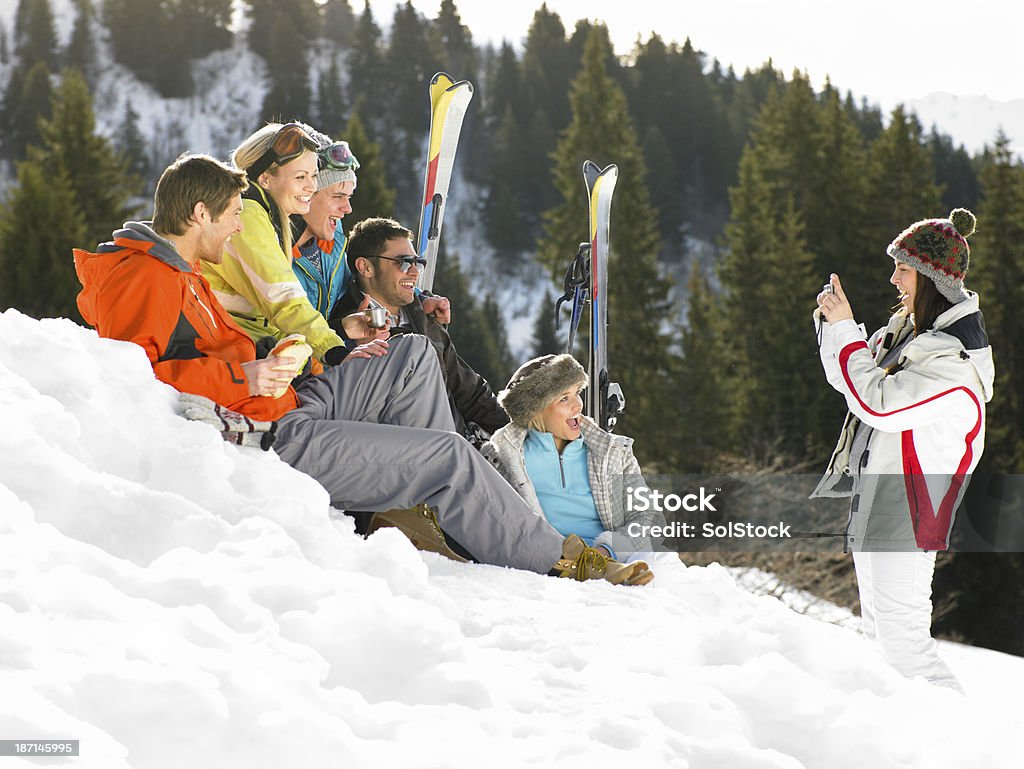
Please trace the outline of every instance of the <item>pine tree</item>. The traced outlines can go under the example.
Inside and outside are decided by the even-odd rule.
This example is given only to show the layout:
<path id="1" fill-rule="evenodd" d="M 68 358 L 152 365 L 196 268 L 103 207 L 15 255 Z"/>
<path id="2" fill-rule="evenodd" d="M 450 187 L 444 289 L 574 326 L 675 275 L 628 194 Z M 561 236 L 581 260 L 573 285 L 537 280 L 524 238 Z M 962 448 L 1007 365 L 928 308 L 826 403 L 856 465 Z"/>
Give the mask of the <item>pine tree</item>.
<path id="1" fill-rule="evenodd" d="M 782 74 L 776 70 L 770 59 L 757 70 L 745 70 L 744 75 L 736 81 L 730 100 L 726 102 L 726 112 L 734 142 L 733 157 L 739 158 L 761 112 L 772 96 L 785 87 L 785 80 Z"/>
<path id="2" fill-rule="evenodd" d="M 19 71 L 13 72 L 9 87 L 9 94 L 18 88 L 18 94 L 9 100 L 5 99 L 4 121 L 7 127 L 3 143 L 6 156 L 13 159 L 22 158 L 28 146 L 40 140 L 39 120 L 49 116 L 52 97 L 49 70 L 45 62 L 40 60 L 30 68 L 21 80 Z"/>
<path id="3" fill-rule="evenodd" d="M 721 277 L 727 294 L 724 314 L 728 337 L 739 339 L 732 368 L 738 393 L 732 415 L 735 425 L 753 424 L 754 450 L 792 459 L 823 451 L 831 441 L 838 408 L 826 388 L 821 387 L 813 339 L 807 331 L 813 298 L 832 271 L 838 273 L 849 289 L 859 320 L 862 309 L 858 295 L 858 270 L 864 270 L 870 225 L 863 203 L 865 160 L 863 141 L 833 88 L 827 87 L 819 99 L 805 75 L 796 73 L 783 89 L 771 90 L 739 166 L 738 182 L 731 192 L 732 214 L 726 229 L 727 252 Z M 754 307 L 758 315 L 757 328 L 749 328 Z M 872 287 L 880 281 L 872 274 Z"/>
<path id="4" fill-rule="evenodd" d="M 993 399 L 988 408 L 986 427 L 986 449 L 981 462 L 997 472 L 1024 473 L 1024 350 L 1019 341 L 1024 338 L 1024 315 L 1020 312 L 1024 304 L 1024 166 L 1014 160 L 1007 136 L 999 134 L 993 148 L 984 154 L 981 177 L 985 197 L 978 212 L 978 231 L 970 240 L 971 254 L 968 284 L 979 292 L 981 305 L 992 347 L 997 374 Z"/>
<path id="5" fill-rule="evenodd" d="M 435 275 L 435 292 L 448 298 L 451 302 L 455 315 L 448 331 L 459 354 L 469 365 L 491 383 L 495 390 L 503 387 L 514 369 L 503 322 L 493 299 L 486 300 L 482 307 L 470 291 L 468 282 L 461 270 L 457 256 L 445 254 L 445 246 L 442 241 L 440 256 Z"/>
<path id="6" fill-rule="evenodd" d="M 360 167 L 357 173 L 358 179 L 356 191 L 351 201 L 354 210 L 347 218 L 354 223 L 366 218 L 379 216 L 393 218 L 395 214 L 395 192 L 387 183 L 386 171 L 381 154 L 380 146 L 369 139 L 360 114 L 361 100 L 353 111 L 343 136 L 360 162 Z"/>
<path id="7" fill-rule="evenodd" d="M 53 99 L 52 119 L 41 122 L 42 146 L 28 150 L 29 161 L 56 173 L 58 168 L 67 174 L 68 183 L 85 221 L 85 236 L 82 242 L 90 246 L 108 239 L 112 230 L 122 225 L 134 213 L 129 201 L 138 195 L 141 180 L 126 173 L 126 159 L 113 149 L 109 140 L 96 134 L 92 99 L 83 76 L 75 70 L 66 70 L 62 76 L 62 82 Z"/>
<path id="8" fill-rule="evenodd" d="M 724 391 L 730 392 L 728 429 L 733 439 L 733 450 L 761 461 L 781 457 L 802 457 L 807 450 L 808 439 L 822 428 L 816 409 L 808 407 L 823 389 L 808 320 L 817 284 L 813 270 L 813 258 L 802 236 L 803 223 L 791 192 L 777 189 L 777 183 L 764 171 L 765 155 L 776 155 L 776 149 L 759 142 L 741 158 L 738 185 L 731 191 L 732 215 L 726 229 L 721 278 L 725 294 L 723 312 L 725 338 L 730 340 L 723 363 L 727 373 Z"/>
<path id="9" fill-rule="evenodd" d="M 117 145 L 127 161 L 127 172 L 141 179 L 146 179 L 150 176 L 151 165 L 146 153 L 146 142 L 139 127 L 139 114 L 135 111 L 130 99 L 125 99 L 124 115 L 116 134 Z"/>
<path id="10" fill-rule="evenodd" d="M 34 317 L 66 317 L 80 321 L 75 302 L 80 285 L 77 279 L 71 254 L 74 247 L 80 247 L 87 242 L 85 223 L 65 171 L 59 166 L 46 166 L 30 160 L 18 163 L 16 185 L 0 210 L 0 310 L 13 306 Z"/>
<path id="11" fill-rule="evenodd" d="M 176 35 L 179 39 L 180 49 L 190 59 L 202 58 L 213 52 L 229 47 L 232 42 L 231 20 L 233 9 L 233 0 L 166 0 L 168 9 Z"/>
<path id="12" fill-rule="evenodd" d="M 555 326 L 556 317 L 554 308 L 555 300 L 549 293 L 545 291 L 533 328 L 530 348 L 532 357 L 536 357 L 549 354 L 558 354 L 565 351 L 565 343 L 560 339 L 560 335 Z"/>
<path id="13" fill-rule="evenodd" d="M 109 31 L 111 47 L 115 60 L 128 68 L 142 81 L 150 84 L 165 98 L 191 96 L 194 85 L 189 65 L 193 42 L 186 39 L 188 33 L 186 29 L 189 11 L 177 3 L 163 0 L 103 0 L 103 21 Z M 161 34 L 147 35 L 138 33 L 145 29 L 159 29 Z"/>
<path id="14" fill-rule="evenodd" d="M 560 194 L 551 184 L 551 155 L 555 150 L 559 134 L 568 124 L 571 116 L 568 96 L 570 82 L 579 70 L 580 62 L 572 59 L 564 26 L 559 16 L 544 4 L 535 13 L 527 34 L 521 63 L 523 98 L 520 106 L 522 118 L 521 140 L 517 158 L 518 183 L 515 192 L 520 198 L 519 204 L 527 224 L 539 222 L 541 213 L 559 204 Z"/>
<path id="15" fill-rule="evenodd" d="M 336 58 L 332 56 L 329 67 L 319 74 L 317 89 L 317 125 L 326 132 L 333 136 L 344 124 L 345 118 L 344 108 L 348 101 L 345 97 Z"/>
<path id="16" fill-rule="evenodd" d="M 933 126 L 927 141 L 930 149 L 937 182 L 942 190 L 942 206 L 944 210 L 951 210 L 957 207 L 976 208 L 981 195 L 981 188 L 974 162 L 962 144 L 954 149 L 952 137 L 942 134 Z"/>
<path id="17" fill-rule="evenodd" d="M 666 48 L 659 38 L 653 36 L 649 43 L 638 51 L 635 73 L 640 76 L 631 78 L 636 84 L 628 90 L 637 108 L 638 124 L 657 127 L 674 155 L 668 168 L 654 165 L 657 158 L 647 157 L 650 166 L 666 176 L 665 183 L 670 186 L 668 197 L 663 200 L 654 199 L 661 209 L 662 236 L 675 242 L 684 223 L 690 229 L 706 220 L 710 210 L 724 207 L 728 175 L 714 172 L 728 146 L 721 138 L 728 128 L 725 117 L 715 98 L 710 81 L 704 74 L 704 54 L 695 50 L 687 38 L 681 49 L 675 44 Z"/>
<path id="18" fill-rule="evenodd" d="M 319 10 L 314 0 L 243 0 L 247 6 L 250 23 L 248 34 L 248 43 L 251 50 L 265 59 L 269 67 L 272 61 L 276 62 L 285 52 L 279 47 L 275 50 L 275 40 L 282 19 L 287 19 L 300 42 L 296 48 L 292 49 L 292 54 L 305 52 L 309 42 L 320 36 L 321 30 L 321 20 Z"/>
<path id="19" fill-rule="evenodd" d="M 678 361 L 676 374 L 673 378 L 678 393 L 673 418 L 685 427 L 685 438 L 672 453 L 670 465 L 676 472 L 693 473 L 715 471 L 714 459 L 728 444 L 725 400 L 721 395 L 726 391 L 722 374 L 723 348 L 720 312 L 717 300 L 699 263 L 694 261 L 688 285 L 689 302 L 686 328 L 681 331 L 683 357 Z"/>
<path id="20" fill-rule="evenodd" d="M 419 213 L 416 207 L 421 189 L 421 180 L 413 170 L 422 168 L 424 142 L 428 132 L 430 117 L 428 93 L 428 82 L 433 73 L 441 70 L 442 57 L 436 38 L 425 21 L 412 5 L 411 0 L 395 7 L 389 43 L 384 61 L 384 71 L 389 83 L 387 109 L 390 120 L 389 130 L 381 131 L 381 141 L 389 143 L 390 149 L 385 155 L 389 176 L 395 186 L 400 218 L 411 219 Z"/>
<path id="21" fill-rule="evenodd" d="M 12 68 L 3 95 L 3 104 L 0 110 L 0 145 L 6 158 L 13 160 L 21 159 L 28 144 L 38 139 L 37 120 L 49 114 L 49 101 L 51 90 L 49 78 L 57 59 L 56 36 L 49 0 L 20 0 L 16 13 L 13 40 L 17 63 Z"/>
<path id="22" fill-rule="evenodd" d="M 466 79 L 476 83 L 478 75 L 478 62 L 470 30 L 463 24 L 453 0 L 441 0 L 438 15 L 432 24 L 437 34 L 445 70 L 456 80 Z M 468 113 L 468 119 L 475 113 Z"/>
<path id="23" fill-rule="evenodd" d="M 372 108 L 363 110 L 363 119 L 369 132 L 380 142 L 382 129 L 388 120 L 380 95 L 385 93 L 388 87 L 384 69 L 384 47 L 381 30 L 374 19 L 369 0 L 365 0 L 363 12 L 358 17 L 352 42 L 352 49 L 348 58 L 350 91 L 354 94 L 372 94 L 374 98 Z"/>
<path id="24" fill-rule="evenodd" d="M 95 11 L 91 0 L 75 0 L 75 19 L 70 39 L 62 54 L 63 63 L 64 67 L 74 68 L 80 71 L 91 84 L 95 73 L 95 50 L 93 24 L 95 16 Z"/>
<path id="25" fill-rule="evenodd" d="M 305 37 L 301 29 L 290 15 L 279 14 L 274 20 L 267 63 L 269 85 L 261 110 L 262 119 L 269 122 L 287 122 L 309 114 L 310 94 L 308 79 L 308 67 L 305 54 Z"/>
<path id="26" fill-rule="evenodd" d="M 512 259 L 520 259 L 536 240 L 540 232 L 541 203 L 531 192 L 540 186 L 547 189 L 544 199 L 552 201 L 549 163 L 541 147 L 554 148 L 554 136 L 543 115 L 533 115 L 526 106 L 519 61 L 513 48 L 505 42 L 491 64 L 485 86 L 480 92 L 487 95 L 481 105 L 483 141 L 479 142 L 474 160 L 466 165 L 469 175 L 485 190 L 481 211 L 485 232 L 498 257 L 512 266 Z M 531 178 L 538 172 L 542 178 Z"/>
<path id="27" fill-rule="evenodd" d="M 40 61 L 44 62 L 50 71 L 55 71 L 58 67 L 58 58 L 57 41 L 53 15 L 49 0 L 20 0 L 16 18 L 15 33 L 15 53 L 26 70 L 30 68 Z"/>
<path id="28" fill-rule="evenodd" d="M 809 194 L 803 199 L 802 209 L 808 245 L 815 257 L 813 267 L 817 282 L 824 285 L 831 273 L 838 273 L 859 321 L 875 328 L 887 318 L 886 314 L 873 312 L 873 305 L 865 297 L 876 295 L 880 285 L 885 286 L 885 264 L 872 257 L 877 253 L 870 238 L 865 171 L 867 160 L 864 141 L 835 89 L 828 84 L 819 98 L 819 117 L 817 134 L 810 149 L 818 158 L 812 177 L 803 181 Z"/>
<path id="29" fill-rule="evenodd" d="M 492 149 L 489 160 L 490 170 L 489 181 L 486 185 L 482 214 L 485 231 L 497 257 L 504 263 L 515 268 L 522 256 L 535 240 L 540 217 L 531 217 L 523 209 L 526 202 L 519 167 L 521 161 L 524 132 L 509 105 L 503 117 L 490 132 Z"/>
<path id="30" fill-rule="evenodd" d="M 611 251 L 608 286 L 609 307 L 608 356 L 613 378 L 621 384 L 627 400 L 627 410 L 620 423 L 622 431 L 645 436 L 638 453 L 644 457 L 658 456 L 670 441 L 662 415 L 669 385 L 659 373 L 667 369 L 671 355 L 665 331 L 669 325 L 668 282 L 659 275 L 656 259 L 659 242 L 654 211 L 650 206 L 645 180 L 646 170 L 623 93 L 606 72 L 605 62 L 612 54 L 604 36 L 594 32 L 587 41 L 582 68 L 571 88 L 572 119 L 555 152 L 555 182 L 564 202 L 545 214 L 545 233 L 537 257 L 559 278 L 581 241 L 589 238 L 588 212 L 581 169 L 586 158 L 601 166 L 615 161 L 619 172 L 611 215 Z"/>
<path id="31" fill-rule="evenodd" d="M 886 310 L 896 304 L 896 294 L 887 281 L 892 269 L 892 262 L 885 254 L 886 247 L 904 228 L 921 219 L 948 216 L 949 210 L 943 210 L 930 151 L 923 137 L 917 117 L 898 107 L 892 111 L 890 122 L 876 141 L 871 144 L 867 179 L 867 232 L 869 245 L 861 264 L 871 273 L 871 279 L 864 278 L 859 307 L 854 307 L 859 320 L 870 323 L 875 329 L 887 315 Z"/>
<path id="32" fill-rule="evenodd" d="M 492 293 L 486 297 L 481 310 L 481 325 L 492 332 L 484 339 L 489 343 L 490 349 L 488 359 L 483 368 L 478 370 L 488 381 L 503 385 L 508 382 L 517 365 L 510 351 L 505 323 L 496 299 Z"/>
<path id="33" fill-rule="evenodd" d="M 327 0 L 323 5 L 321 10 L 323 17 L 323 26 L 322 31 L 325 38 L 338 44 L 339 48 L 346 49 L 350 47 L 356 24 L 356 17 L 348 0 Z"/>
<path id="34" fill-rule="evenodd" d="M 579 59 L 573 60 L 566 38 L 566 30 L 559 16 L 544 3 L 535 13 L 527 34 L 522 62 L 524 84 L 530 109 L 535 112 L 543 112 L 556 131 L 569 123 L 571 113 L 568 96 L 570 83 L 579 66 Z"/>
<path id="35" fill-rule="evenodd" d="M 453 0 L 442 0 L 437 17 L 431 23 L 439 53 L 439 69 L 447 72 L 456 80 L 469 80 L 477 90 L 474 103 L 464 116 L 459 143 L 459 156 L 468 160 L 477 157 L 476 146 L 479 142 L 478 136 L 483 124 L 483 113 L 479 105 L 480 71 L 478 58 L 470 30 L 463 24 Z M 462 168 L 466 168 L 468 164 L 459 163 Z"/>

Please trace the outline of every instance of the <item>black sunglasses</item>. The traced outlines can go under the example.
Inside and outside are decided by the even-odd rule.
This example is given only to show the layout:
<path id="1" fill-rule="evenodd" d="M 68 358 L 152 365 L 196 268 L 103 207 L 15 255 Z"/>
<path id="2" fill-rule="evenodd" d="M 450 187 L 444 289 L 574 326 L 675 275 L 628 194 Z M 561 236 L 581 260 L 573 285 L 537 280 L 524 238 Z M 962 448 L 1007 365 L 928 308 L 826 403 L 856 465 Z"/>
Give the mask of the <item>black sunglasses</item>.
<path id="1" fill-rule="evenodd" d="M 368 258 L 385 259 L 391 261 L 400 262 L 400 269 L 402 273 L 408 273 L 414 264 L 421 269 L 425 267 L 428 262 L 425 257 L 412 255 L 398 257 L 380 256 L 373 256 Z"/>

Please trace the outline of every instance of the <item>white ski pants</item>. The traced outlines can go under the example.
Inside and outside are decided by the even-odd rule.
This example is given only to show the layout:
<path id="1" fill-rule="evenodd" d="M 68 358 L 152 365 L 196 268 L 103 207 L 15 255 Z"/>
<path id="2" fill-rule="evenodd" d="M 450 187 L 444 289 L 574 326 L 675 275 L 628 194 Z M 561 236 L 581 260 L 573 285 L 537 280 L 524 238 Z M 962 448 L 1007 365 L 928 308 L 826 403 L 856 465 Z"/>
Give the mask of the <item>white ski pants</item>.
<path id="1" fill-rule="evenodd" d="M 860 598 L 863 632 L 869 639 L 878 640 L 885 661 L 906 677 L 922 676 L 933 684 L 950 688 L 963 693 L 961 684 L 938 654 L 937 644 L 931 635 L 932 585 L 936 553 L 920 551 L 906 552 L 853 552 Z"/>

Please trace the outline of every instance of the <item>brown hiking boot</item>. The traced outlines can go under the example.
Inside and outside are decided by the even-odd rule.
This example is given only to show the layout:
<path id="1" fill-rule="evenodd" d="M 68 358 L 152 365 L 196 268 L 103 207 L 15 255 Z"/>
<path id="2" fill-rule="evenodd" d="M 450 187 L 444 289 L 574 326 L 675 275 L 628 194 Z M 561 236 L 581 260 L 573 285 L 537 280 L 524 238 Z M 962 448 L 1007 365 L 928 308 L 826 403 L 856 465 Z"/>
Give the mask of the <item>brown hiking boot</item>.
<path id="1" fill-rule="evenodd" d="M 575 579 L 581 581 L 592 579 L 603 579 L 613 584 L 634 585 L 645 585 L 652 581 L 654 576 L 645 562 L 639 561 L 628 564 L 621 563 L 611 558 L 594 548 L 588 547 L 580 537 L 574 534 L 568 536 L 563 545 L 562 557 L 553 567 L 552 572 L 555 576 Z"/>
<path id="2" fill-rule="evenodd" d="M 441 554 L 452 560 L 460 562 L 468 562 L 467 559 L 454 552 L 448 545 L 436 517 L 436 513 L 425 503 L 420 503 L 411 508 L 390 510 L 373 514 L 367 529 L 367 536 L 381 528 L 393 527 L 403 532 L 417 549 Z"/>

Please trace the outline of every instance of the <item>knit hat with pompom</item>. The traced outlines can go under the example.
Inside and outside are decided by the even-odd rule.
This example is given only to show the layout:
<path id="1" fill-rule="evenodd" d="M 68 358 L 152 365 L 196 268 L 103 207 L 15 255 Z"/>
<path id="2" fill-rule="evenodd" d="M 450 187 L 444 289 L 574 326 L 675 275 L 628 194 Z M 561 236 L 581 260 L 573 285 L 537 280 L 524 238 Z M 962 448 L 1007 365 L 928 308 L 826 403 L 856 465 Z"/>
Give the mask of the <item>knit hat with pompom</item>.
<path id="1" fill-rule="evenodd" d="M 934 282 L 940 294 L 954 304 L 966 300 L 968 296 L 964 288 L 964 279 L 968 270 L 970 253 L 967 238 L 975 231 L 976 219 L 971 211 L 958 207 L 951 212 L 948 219 L 932 219 L 916 222 L 902 232 L 888 247 L 887 252 L 895 261 L 907 264 Z"/>

